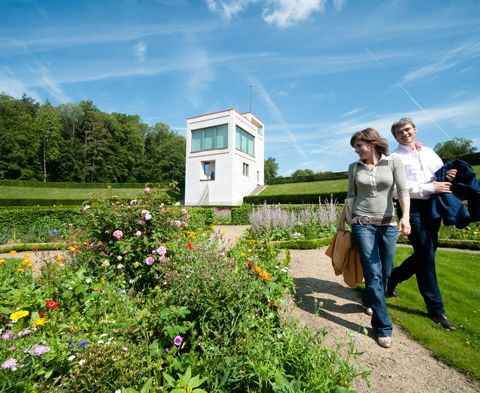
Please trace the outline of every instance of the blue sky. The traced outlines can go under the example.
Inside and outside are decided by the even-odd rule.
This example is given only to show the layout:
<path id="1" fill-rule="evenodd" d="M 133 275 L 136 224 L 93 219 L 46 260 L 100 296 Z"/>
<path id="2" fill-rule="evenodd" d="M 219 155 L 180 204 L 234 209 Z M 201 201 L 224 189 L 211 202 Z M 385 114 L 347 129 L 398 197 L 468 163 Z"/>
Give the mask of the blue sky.
<path id="1" fill-rule="evenodd" d="M 317 171 L 342 171 L 357 157 L 349 145 L 349 138 L 353 132 L 369 126 L 377 128 L 389 141 L 393 149 L 396 145 L 389 131 L 392 122 L 403 116 L 410 116 L 416 120 L 419 140 L 432 147 L 439 142 L 459 137 L 473 139 L 475 146 L 480 147 L 480 1 L 406 0 L 377 1 L 339 0 L 204 0 L 0 0 L 0 91 L 19 98 L 24 93 L 42 102 L 47 99 L 54 104 L 92 100 L 101 111 L 139 114 L 146 123 L 163 122 L 184 136 L 187 117 L 230 108 L 245 112 L 250 110 L 264 122 L 266 139 L 265 157 L 275 157 L 280 166 L 279 175 L 288 175 L 295 170 L 308 168 Z"/>

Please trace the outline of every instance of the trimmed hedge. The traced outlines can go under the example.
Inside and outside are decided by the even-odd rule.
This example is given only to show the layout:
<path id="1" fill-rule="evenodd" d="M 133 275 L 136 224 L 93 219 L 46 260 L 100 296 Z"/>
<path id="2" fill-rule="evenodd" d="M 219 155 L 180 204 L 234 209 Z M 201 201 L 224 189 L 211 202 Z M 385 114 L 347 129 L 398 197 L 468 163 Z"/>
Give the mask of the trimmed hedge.
<path id="1" fill-rule="evenodd" d="M 244 206 L 237 207 L 233 207 L 231 210 L 231 224 L 234 225 L 246 225 L 250 224 L 249 217 L 250 213 L 254 207 L 255 206 L 249 205 L 242 205 Z"/>
<path id="2" fill-rule="evenodd" d="M 56 242 L 57 243 L 31 243 L 13 244 L 2 246 L 0 246 L 0 253 L 7 253 L 13 250 L 18 252 L 29 251 L 33 252 L 38 251 L 46 251 L 65 250 L 73 244 L 60 243 Z"/>
<path id="3" fill-rule="evenodd" d="M 438 239 L 438 247 L 451 248 L 463 249 L 476 250 L 480 250 L 480 241 L 474 240 L 447 239 Z M 398 239 L 397 243 L 408 245 L 411 245 L 409 238 L 402 237 Z"/>
<path id="4" fill-rule="evenodd" d="M 317 204 L 322 201 L 327 200 L 331 198 L 340 202 L 343 202 L 347 196 L 347 191 L 340 192 L 322 193 L 302 194 L 298 194 L 290 195 L 292 194 L 274 195 L 264 196 L 260 195 L 252 196 L 248 196 L 243 198 L 243 204 L 253 204 L 257 205 L 266 203 L 267 204 Z"/>
<path id="5" fill-rule="evenodd" d="M 306 240 L 299 240 L 279 241 L 275 241 L 270 244 L 274 245 L 276 248 L 287 249 L 295 249 L 300 250 L 315 249 L 323 247 L 329 245 L 332 240 L 332 237 L 328 237 L 326 238 Z"/>
<path id="6" fill-rule="evenodd" d="M 86 201 L 83 199 L 23 199 L 0 199 L 1 206 L 14 207 L 18 207 L 53 206 L 80 206 Z"/>
<path id="7" fill-rule="evenodd" d="M 91 183 L 69 182 L 43 182 L 39 181 L 17 180 L 0 180 L 0 185 L 3 186 L 26 187 L 51 188 L 72 188 L 74 189 L 79 188 L 84 189 L 107 188 L 109 187 L 122 189 L 123 188 L 135 188 L 142 189 L 145 187 L 145 183 Z M 148 183 L 150 187 L 161 188 L 165 187 L 165 184 L 157 183 Z"/>
<path id="8" fill-rule="evenodd" d="M 0 209 L 0 229 L 8 226 L 23 225 L 29 225 L 43 217 L 47 216 L 57 220 L 60 222 L 70 222 L 80 216 L 79 208 L 65 207 L 31 207 L 23 208 L 4 208 Z"/>

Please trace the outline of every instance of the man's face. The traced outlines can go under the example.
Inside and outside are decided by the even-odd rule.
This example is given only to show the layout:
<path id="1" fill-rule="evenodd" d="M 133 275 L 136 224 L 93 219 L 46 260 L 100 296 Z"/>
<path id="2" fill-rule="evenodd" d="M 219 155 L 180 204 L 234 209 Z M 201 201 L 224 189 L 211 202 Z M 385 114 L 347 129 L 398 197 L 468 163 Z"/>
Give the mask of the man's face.
<path id="1" fill-rule="evenodd" d="M 405 126 L 399 127 L 395 129 L 395 137 L 398 142 L 403 145 L 410 145 L 416 142 L 416 129 L 410 124 L 406 124 Z"/>

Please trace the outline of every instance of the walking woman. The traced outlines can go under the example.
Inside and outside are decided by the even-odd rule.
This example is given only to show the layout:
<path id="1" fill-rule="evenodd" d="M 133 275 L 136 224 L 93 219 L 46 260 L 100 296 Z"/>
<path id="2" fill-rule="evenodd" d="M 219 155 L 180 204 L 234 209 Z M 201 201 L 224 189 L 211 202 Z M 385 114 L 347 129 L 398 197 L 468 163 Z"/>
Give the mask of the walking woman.
<path id="1" fill-rule="evenodd" d="M 385 296 L 385 290 L 388 278 L 392 271 L 398 232 L 406 235 L 410 234 L 409 211 L 410 203 L 408 190 L 406 184 L 403 164 L 400 159 L 390 157 L 388 151 L 388 143 L 374 128 L 367 128 L 354 134 L 349 142 L 361 159 L 349 165 L 348 175 L 349 181 L 348 198 L 353 198 L 352 213 L 352 234 L 361 258 L 366 287 L 363 298 L 364 305 L 370 308 L 373 313 L 371 323 L 379 345 L 386 348 L 390 347 L 392 343 L 392 324 L 388 314 Z M 395 185 L 399 202 L 403 211 L 403 215 L 398 224 L 394 213 L 393 198 L 393 193 Z M 341 225 L 344 226 L 345 214 L 342 214 Z"/>

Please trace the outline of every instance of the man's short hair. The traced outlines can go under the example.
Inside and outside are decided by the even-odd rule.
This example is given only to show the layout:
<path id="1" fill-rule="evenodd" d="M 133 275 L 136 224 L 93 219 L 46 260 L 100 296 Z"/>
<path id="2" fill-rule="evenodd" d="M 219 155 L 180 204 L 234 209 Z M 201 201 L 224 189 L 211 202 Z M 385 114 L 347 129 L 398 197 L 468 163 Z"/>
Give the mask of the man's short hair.
<path id="1" fill-rule="evenodd" d="M 395 133 L 396 129 L 403 127 L 408 124 L 409 124 L 414 128 L 416 128 L 416 126 L 413 120 L 410 118 L 404 117 L 406 118 L 402 118 L 391 125 L 391 132 L 395 139 L 396 139 L 396 135 Z"/>

